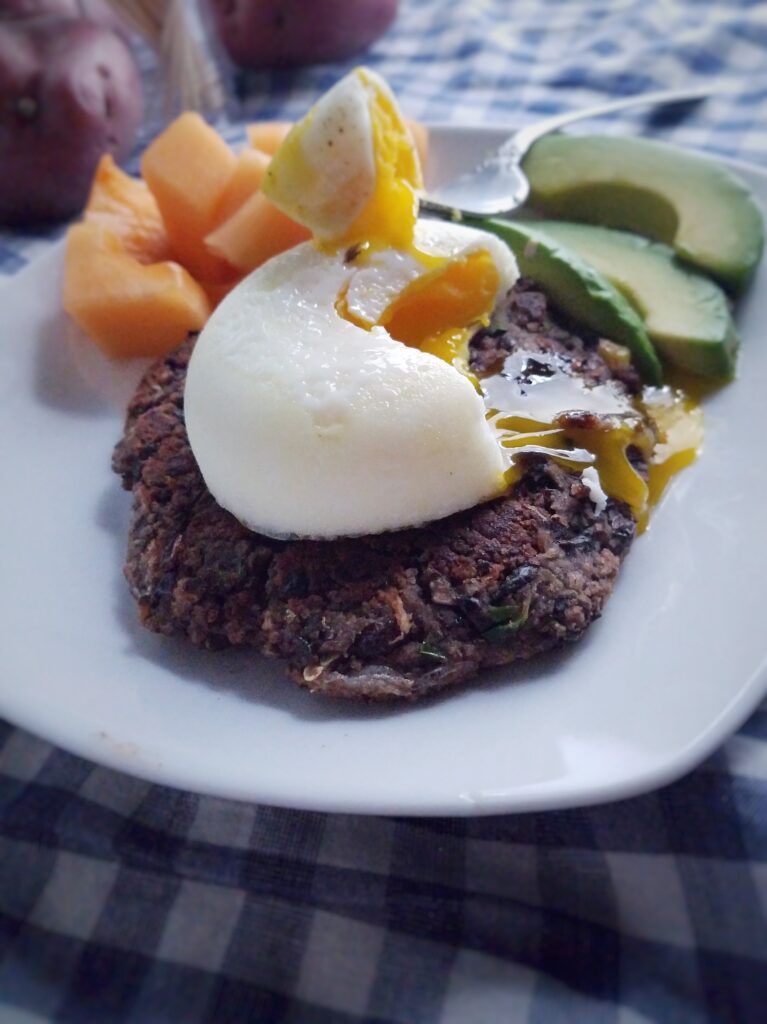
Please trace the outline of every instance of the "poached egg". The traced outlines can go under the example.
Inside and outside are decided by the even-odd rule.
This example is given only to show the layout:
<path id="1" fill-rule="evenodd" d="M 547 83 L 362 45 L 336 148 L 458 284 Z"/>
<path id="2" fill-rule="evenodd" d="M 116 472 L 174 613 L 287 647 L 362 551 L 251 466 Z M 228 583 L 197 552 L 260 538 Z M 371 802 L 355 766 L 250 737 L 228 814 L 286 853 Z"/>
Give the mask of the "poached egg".
<path id="1" fill-rule="evenodd" d="M 188 368 L 184 412 L 190 443 L 207 485 L 217 501 L 251 529 L 273 536 L 327 538 L 392 530 L 435 520 L 495 496 L 506 488 L 506 459 L 478 388 L 467 369 L 468 339 L 518 277 L 515 260 L 497 237 L 461 225 L 417 220 L 421 172 L 412 140 L 389 87 L 370 70 L 357 69 L 332 88 L 292 130 L 270 165 L 264 187 L 268 199 L 313 231 L 314 239 L 272 259 L 244 280 L 217 308 L 198 339 Z"/>

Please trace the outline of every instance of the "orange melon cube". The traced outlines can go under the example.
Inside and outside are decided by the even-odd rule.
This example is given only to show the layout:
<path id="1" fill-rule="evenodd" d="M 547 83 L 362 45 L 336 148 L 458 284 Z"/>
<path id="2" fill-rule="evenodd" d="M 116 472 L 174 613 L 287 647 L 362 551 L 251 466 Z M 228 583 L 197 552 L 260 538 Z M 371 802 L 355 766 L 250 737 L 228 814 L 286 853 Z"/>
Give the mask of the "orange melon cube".
<path id="1" fill-rule="evenodd" d="M 201 282 L 201 286 L 204 290 L 208 299 L 212 309 L 215 309 L 218 305 L 228 294 L 242 279 L 242 274 L 229 281 L 220 283 L 211 283 Z"/>
<path id="2" fill-rule="evenodd" d="M 118 237 L 124 251 L 142 263 L 148 264 L 170 259 L 170 242 L 156 201 L 144 182 L 127 174 L 116 165 L 111 154 L 104 154 L 97 165 L 84 215 L 84 221 L 100 225 Z"/>
<path id="3" fill-rule="evenodd" d="M 215 225 L 216 210 L 237 166 L 237 158 L 225 141 L 197 113 L 187 112 L 178 117 L 152 142 L 145 152 L 141 164 L 142 174 L 157 203 L 168 233 L 175 257 L 196 277 L 212 281 L 224 280 L 231 275 L 231 268 L 207 249 L 204 243 L 205 236 Z"/>
<path id="4" fill-rule="evenodd" d="M 206 243 L 212 251 L 244 273 L 250 272 L 270 258 L 310 238 L 310 231 L 292 220 L 275 206 L 259 191 L 254 195 L 232 216 L 206 238 Z"/>
<path id="5" fill-rule="evenodd" d="M 114 357 L 159 356 L 171 351 L 181 343 L 189 332 L 201 329 L 210 313 L 210 304 L 202 288 L 178 263 L 166 261 L 146 266 L 124 251 L 119 236 L 97 223 L 79 223 L 70 228 L 67 236 L 63 296 L 63 308 L 87 334 L 109 355 Z"/>
<path id="6" fill-rule="evenodd" d="M 272 121 L 254 123 L 247 126 L 246 131 L 251 146 L 270 155 L 274 155 L 288 133 L 293 126 L 291 122 Z"/>
<path id="7" fill-rule="evenodd" d="M 270 158 L 267 154 L 256 149 L 246 149 L 238 154 L 236 167 L 217 205 L 214 217 L 214 222 L 216 226 L 228 219 L 253 195 L 259 191 Z"/>

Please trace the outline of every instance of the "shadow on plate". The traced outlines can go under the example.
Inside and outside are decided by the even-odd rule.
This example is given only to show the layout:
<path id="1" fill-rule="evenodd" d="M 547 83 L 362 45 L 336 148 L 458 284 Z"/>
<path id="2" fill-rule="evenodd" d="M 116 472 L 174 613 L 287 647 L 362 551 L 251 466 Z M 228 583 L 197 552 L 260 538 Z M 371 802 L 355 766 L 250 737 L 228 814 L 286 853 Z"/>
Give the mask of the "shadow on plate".
<path id="1" fill-rule="evenodd" d="M 38 334 L 36 357 L 34 367 L 34 392 L 41 403 L 65 414 L 86 418 L 104 418 L 122 414 L 135 390 L 140 378 L 151 363 L 151 359 L 137 359 L 117 360 L 108 357 L 62 312 L 45 321 Z"/>
<path id="2" fill-rule="evenodd" d="M 74 364 L 66 338 L 67 330 L 64 314 L 48 318 L 38 333 L 36 357 L 34 367 L 34 389 L 36 398 L 45 405 L 68 415 L 90 418 L 113 414 L 108 405 L 84 379 Z"/>
<path id="3" fill-rule="evenodd" d="M 413 704 L 405 702 L 371 704 L 311 694 L 287 678 L 281 663 L 248 649 L 232 649 L 214 652 L 197 648 L 179 638 L 162 637 L 143 628 L 139 623 L 136 607 L 121 570 L 125 555 L 131 500 L 115 478 L 114 485 L 107 490 L 97 511 L 97 524 L 114 539 L 114 614 L 125 634 L 130 653 L 138 659 L 149 661 L 175 676 L 251 703 L 269 706 L 297 718 L 309 721 L 351 721 L 374 718 L 392 718 L 404 714 L 416 714 L 446 700 L 455 700 L 472 690 L 487 691 L 501 686 L 535 684 L 551 674 L 565 655 L 559 653 L 538 659 L 533 663 L 522 663 L 483 673 L 479 681 L 455 691 L 448 690 Z"/>

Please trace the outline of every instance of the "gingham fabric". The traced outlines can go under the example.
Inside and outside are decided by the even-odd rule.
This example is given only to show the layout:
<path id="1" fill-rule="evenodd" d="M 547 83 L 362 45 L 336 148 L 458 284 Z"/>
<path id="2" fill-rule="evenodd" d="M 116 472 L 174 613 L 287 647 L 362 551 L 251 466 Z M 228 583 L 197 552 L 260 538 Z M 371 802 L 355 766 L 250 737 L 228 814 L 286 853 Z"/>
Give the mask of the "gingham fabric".
<path id="1" fill-rule="evenodd" d="M 684 780 L 650 795 L 598 808 L 480 819 L 393 819 L 324 815 L 233 803 L 153 786 L 87 763 L 7 725 L 0 733 L 0 1023 L 37 1024 L 49 1021 L 150 1024 L 211 1022 L 396 1022 L 400 1024 L 494 1024 L 498 1022 L 763 1022 L 767 1018 L 767 710 L 762 708 L 719 752 Z M 401 16 L 365 59 L 389 78 L 410 115 L 427 120 L 518 125 L 545 114 L 640 90 L 720 79 L 735 84 L 737 92 L 709 103 L 682 124 L 629 116 L 611 120 L 609 131 L 642 131 L 760 163 L 767 152 L 767 8 L 761 3 L 654 2 L 641 0 L 403 0 Z M 257 75 L 236 84 L 248 97 L 239 113 L 249 117 L 295 117 L 348 66 L 334 65 L 291 73 Z M 14 274 L 56 233 L 0 236 L 0 272 Z"/>

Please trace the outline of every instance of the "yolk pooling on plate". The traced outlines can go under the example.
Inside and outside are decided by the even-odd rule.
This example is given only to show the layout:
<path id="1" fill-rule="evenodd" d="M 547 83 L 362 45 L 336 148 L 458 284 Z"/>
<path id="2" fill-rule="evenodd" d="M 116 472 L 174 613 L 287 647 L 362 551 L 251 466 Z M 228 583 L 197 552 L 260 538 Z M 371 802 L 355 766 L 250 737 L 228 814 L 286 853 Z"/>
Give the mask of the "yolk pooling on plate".
<path id="1" fill-rule="evenodd" d="M 522 477 L 524 466 L 512 456 L 545 449 L 548 455 L 571 469 L 593 465 L 605 494 L 629 505 L 642 531 L 646 527 L 651 507 L 659 500 L 671 476 L 694 461 L 703 441 L 702 410 L 678 387 L 645 387 L 637 396 L 628 396 L 611 383 L 591 385 L 568 373 L 561 357 L 516 351 L 506 359 L 503 367 L 479 381 L 503 446 L 513 459 L 505 477 L 510 486 Z M 644 473 L 637 467 L 640 462 L 647 468 Z"/>

